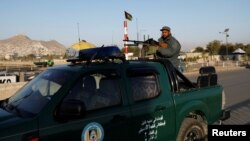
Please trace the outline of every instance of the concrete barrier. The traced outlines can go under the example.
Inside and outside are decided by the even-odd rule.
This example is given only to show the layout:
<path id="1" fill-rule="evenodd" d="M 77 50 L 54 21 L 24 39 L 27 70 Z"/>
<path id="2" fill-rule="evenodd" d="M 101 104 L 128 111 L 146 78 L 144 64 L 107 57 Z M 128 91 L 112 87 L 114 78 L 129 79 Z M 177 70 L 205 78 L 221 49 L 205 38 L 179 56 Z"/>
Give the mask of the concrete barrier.
<path id="1" fill-rule="evenodd" d="M 18 90 L 26 84 L 28 82 L 19 82 L 17 83 L 12 83 L 0 84 L 0 100 L 5 99 L 11 96 L 17 92 L 17 90 Z"/>

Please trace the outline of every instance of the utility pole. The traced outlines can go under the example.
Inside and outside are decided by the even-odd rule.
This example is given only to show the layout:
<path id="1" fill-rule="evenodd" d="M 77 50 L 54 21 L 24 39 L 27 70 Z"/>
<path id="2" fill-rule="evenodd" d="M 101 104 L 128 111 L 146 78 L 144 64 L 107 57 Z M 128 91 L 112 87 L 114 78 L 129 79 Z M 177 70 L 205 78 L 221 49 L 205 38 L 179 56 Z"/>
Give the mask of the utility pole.
<path id="1" fill-rule="evenodd" d="M 229 35 L 228 34 L 229 28 L 227 28 L 223 31 L 225 32 L 218 32 L 221 34 L 225 34 L 226 36 L 225 35 L 226 41 L 226 60 L 229 60 L 228 53 L 228 39 Z"/>
<path id="2" fill-rule="evenodd" d="M 225 34 L 226 36 L 225 35 L 226 41 L 226 66 L 228 66 L 228 59 L 229 61 L 228 52 L 228 39 L 229 35 L 228 34 L 229 28 L 227 28 L 223 31 L 225 32 L 218 32 L 221 34 Z M 224 67 L 224 64 L 223 65 Z"/>
<path id="3" fill-rule="evenodd" d="M 81 42 L 80 38 L 79 25 L 79 23 L 77 23 L 77 25 L 78 37 L 79 44 L 80 44 L 80 40 Z"/>
<path id="4" fill-rule="evenodd" d="M 138 24 L 138 19 L 136 17 L 136 24 L 137 36 L 137 41 L 139 41 L 139 37 Z"/>

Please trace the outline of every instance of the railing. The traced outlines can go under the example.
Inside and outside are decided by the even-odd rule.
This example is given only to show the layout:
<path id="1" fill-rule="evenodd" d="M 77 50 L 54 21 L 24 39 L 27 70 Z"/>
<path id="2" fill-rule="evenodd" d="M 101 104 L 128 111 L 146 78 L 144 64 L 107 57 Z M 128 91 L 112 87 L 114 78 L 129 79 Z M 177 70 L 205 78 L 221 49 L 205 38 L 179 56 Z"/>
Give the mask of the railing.
<path id="1" fill-rule="evenodd" d="M 31 70 L 31 71 L 35 69 L 37 67 L 32 63 L 34 62 L 26 62 L 10 61 L 1 61 L 0 64 L 0 71 L 4 71 L 9 72 L 7 71 L 12 70 L 17 71 L 23 69 L 27 70 Z"/>

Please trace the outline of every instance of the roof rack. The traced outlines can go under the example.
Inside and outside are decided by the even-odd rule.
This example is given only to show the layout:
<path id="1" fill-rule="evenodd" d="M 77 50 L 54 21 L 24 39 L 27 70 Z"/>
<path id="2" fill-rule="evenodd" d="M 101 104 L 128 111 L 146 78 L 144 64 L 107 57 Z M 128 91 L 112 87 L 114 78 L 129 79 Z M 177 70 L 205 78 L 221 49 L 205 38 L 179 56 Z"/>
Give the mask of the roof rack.
<path id="1" fill-rule="evenodd" d="M 79 52 L 79 56 L 76 58 L 72 58 L 67 60 L 67 62 L 75 63 L 78 62 L 87 61 L 85 62 L 90 63 L 94 60 L 102 60 L 106 61 L 112 59 L 112 60 L 116 59 L 123 60 L 121 61 L 125 62 L 125 56 L 120 50 L 117 46 L 107 46 L 105 47 L 103 46 L 101 47 L 92 48 L 88 49 L 80 50 Z"/>

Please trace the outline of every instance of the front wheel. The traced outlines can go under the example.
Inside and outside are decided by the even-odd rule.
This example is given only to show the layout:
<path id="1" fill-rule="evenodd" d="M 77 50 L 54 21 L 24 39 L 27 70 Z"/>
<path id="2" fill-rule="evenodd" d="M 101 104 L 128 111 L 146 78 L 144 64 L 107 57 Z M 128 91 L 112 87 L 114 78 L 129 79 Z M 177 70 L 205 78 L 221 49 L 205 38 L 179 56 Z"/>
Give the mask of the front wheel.
<path id="1" fill-rule="evenodd" d="M 206 141 L 207 139 L 207 124 L 206 124 L 203 122 L 201 122 L 193 118 L 186 118 L 182 123 L 181 128 L 180 126 L 179 132 L 177 137 L 177 141 Z"/>

